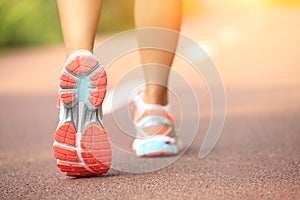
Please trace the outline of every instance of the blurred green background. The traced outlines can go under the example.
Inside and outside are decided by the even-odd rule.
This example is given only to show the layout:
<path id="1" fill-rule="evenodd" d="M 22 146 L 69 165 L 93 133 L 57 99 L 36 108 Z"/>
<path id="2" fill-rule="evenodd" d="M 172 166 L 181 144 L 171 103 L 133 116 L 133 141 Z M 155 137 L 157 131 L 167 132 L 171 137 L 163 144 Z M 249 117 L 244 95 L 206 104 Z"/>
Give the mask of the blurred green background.
<path id="1" fill-rule="evenodd" d="M 58 13 L 57 9 L 56 0 L 0 0 L 0 48 L 16 46 L 23 46 L 44 45 L 56 43 L 62 41 L 62 37 L 61 33 Z M 118 32 L 124 30 L 129 29 L 134 27 L 133 14 L 134 0 L 104 0 L 100 24 L 98 29 L 102 32 Z M 195 13 L 201 11 L 202 13 L 206 9 L 203 5 L 211 3 L 209 0 L 184 0 L 185 14 Z M 278 4 L 287 3 L 295 5 L 299 5 L 299 0 L 234 0 L 235 2 L 242 3 L 267 4 L 269 3 L 274 4 Z"/>
<path id="2" fill-rule="evenodd" d="M 23 46 L 42 45 L 54 43 L 62 41 L 62 37 L 61 33 L 56 1 L 54 0 L 0 0 L 0 48 L 12 46 Z M 104 0 L 104 1 L 100 23 L 98 30 L 102 32 L 114 32 L 128 29 L 133 27 L 133 5 L 134 0 Z"/>

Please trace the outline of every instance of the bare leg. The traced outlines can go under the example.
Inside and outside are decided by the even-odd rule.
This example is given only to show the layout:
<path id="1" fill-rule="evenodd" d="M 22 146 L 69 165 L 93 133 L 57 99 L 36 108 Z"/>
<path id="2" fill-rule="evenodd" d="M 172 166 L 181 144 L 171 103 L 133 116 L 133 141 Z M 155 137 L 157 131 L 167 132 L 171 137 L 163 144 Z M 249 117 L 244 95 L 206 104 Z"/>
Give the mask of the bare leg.
<path id="1" fill-rule="evenodd" d="M 166 105 L 168 103 L 167 90 L 168 92 L 167 85 L 169 72 L 169 68 L 161 67 L 162 64 L 168 67 L 171 67 L 174 58 L 174 54 L 166 51 L 154 49 L 145 49 L 140 51 L 141 58 L 143 65 L 147 64 L 152 63 L 151 66 L 144 67 L 144 71 L 146 82 L 146 87 L 145 94 L 143 99 L 145 103 Z M 180 30 L 182 15 L 182 0 L 135 0 L 135 22 L 136 28 L 151 27 L 156 27 L 170 29 L 176 31 Z M 175 51 L 177 45 L 178 37 L 174 37 L 171 42 L 174 44 L 172 50 Z M 155 37 L 163 42 L 166 39 L 155 35 L 151 37 Z M 144 37 L 139 37 L 139 42 L 143 42 Z M 160 80 L 158 84 L 154 84 L 153 81 L 157 83 L 157 79 L 158 75 Z"/>
<path id="2" fill-rule="evenodd" d="M 90 51 L 92 51 L 101 9 L 102 0 L 57 0 L 60 16 L 62 28 L 68 59 L 63 68 L 59 76 L 59 104 L 60 108 L 59 123 L 54 136 L 54 142 L 53 149 L 55 158 L 57 158 L 57 167 L 68 176 L 76 177 L 91 176 L 107 173 L 110 167 L 112 154 L 109 140 L 101 119 L 101 108 L 106 89 L 106 76 L 96 57 Z M 86 139 L 87 137 L 94 138 L 101 138 L 98 145 L 91 145 L 91 140 Z M 77 50 L 86 50 L 78 52 L 74 53 Z M 74 55 L 69 57 L 70 53 Z"/>
<path id="3" fill-rule="evenodd" d="M 101 12 L 102 0 L 57 0 L 60 17 L 63 35 L 67 53 L 68 56 L 73 52 L 77 50 L 87 50 L 92 51 L 100 15 Z"/>

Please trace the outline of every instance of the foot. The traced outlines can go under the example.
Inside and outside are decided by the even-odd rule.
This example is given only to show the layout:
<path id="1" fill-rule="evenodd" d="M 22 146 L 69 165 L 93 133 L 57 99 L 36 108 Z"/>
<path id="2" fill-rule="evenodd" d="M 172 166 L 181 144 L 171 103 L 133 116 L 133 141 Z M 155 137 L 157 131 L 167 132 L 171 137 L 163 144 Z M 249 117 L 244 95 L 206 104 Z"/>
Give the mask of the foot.
<path id="1" fill-rule="evenodd" d="M 59 99 L 58 103 L 60 108 L 60 117 L 58 126 L 54 136 L 54 140 L 53 149 L 55 158 L 57 158 L 57 167 L 68 176 L 78 177 L 85 176 L 93 176 L 106 173 L 110 167 L 112 154 L 109 140 L 100 117 L 101 113 L 101 106 L 105 96 L 107 83 L 106 74 L 95 55 L 88 51 L 77 51 L 69 57 L 64 66 L 59 78 Z"/>
<path id="2" fill-rule="evenodd" d="M 136 95 L 133 100 L 133 106 L 135 110 L 134 121 L 137 133 L 136 134 L 136 138 L 132 145 L 133 151 L 139 156 L 153 156 L 170 155 L 174 155 L 178 153 L 183 149 L 183 145 L 177 135 L 174 125 L 174 120 L 170 113 L 170 105 L 163 106 L 158 104 L 147 104 L 143 102 L 144 91 L 140 90 Z"/>

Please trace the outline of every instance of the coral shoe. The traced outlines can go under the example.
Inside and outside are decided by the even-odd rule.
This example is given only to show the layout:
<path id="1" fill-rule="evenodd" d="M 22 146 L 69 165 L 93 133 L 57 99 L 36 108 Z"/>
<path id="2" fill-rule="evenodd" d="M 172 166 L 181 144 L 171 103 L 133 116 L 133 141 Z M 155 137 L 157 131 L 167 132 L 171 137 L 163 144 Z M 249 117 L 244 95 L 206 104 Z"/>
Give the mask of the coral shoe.
<path id="1" fill-rule="evenodd" d="M 57 167 L 68 176 L 78 177 L 85 176 L 92 176 L 107 173 L 110 168 L 112 154 L 109 140 L 100 117 L 101 113 L 101 106 L 105 96 L 107 83 L 106 74 L 95 55 L 88 51 L 76 51 L 67 59 L 59 78 L 59 96 L 60 118 L 58 126 L 54 136 L 54 140 L 53 149 L 55 158 L 57 158 Z"/>

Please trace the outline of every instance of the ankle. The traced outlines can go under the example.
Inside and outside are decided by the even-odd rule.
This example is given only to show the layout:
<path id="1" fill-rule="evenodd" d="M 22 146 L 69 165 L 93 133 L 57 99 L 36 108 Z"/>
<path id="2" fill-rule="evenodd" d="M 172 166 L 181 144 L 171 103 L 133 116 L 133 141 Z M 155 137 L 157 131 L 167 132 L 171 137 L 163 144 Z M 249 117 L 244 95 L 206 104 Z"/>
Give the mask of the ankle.
<path id="1" fill-rule="evenodd" d="M 145 103 L 150 104 L 158 104 L 164 106 L 168 104 L 168 90 L 166 87 L 159 85 L 150 84 L 146 86 L 144 95 L 143 100 Z"/>
<path id="2" fill-rule="evenodd" d="M 66 53 L 67 57 L 68 57 L 77 52 L 88 52 L 93 53 L 93 48 L 85 47 L 78 48 L 72 47 L 67 47 L 66 49 Z"/>
<path id="3" fill-rule="evenodd" d="M 72 51 L 69 53 L 67 54 L 71 55 L 75 53 L 81 53 L 79 52 L 84 53 L 89 53 L 93 54 L 93 51 L 92 50 L 84 49 L 77 49 L 73 51 Z"/>

